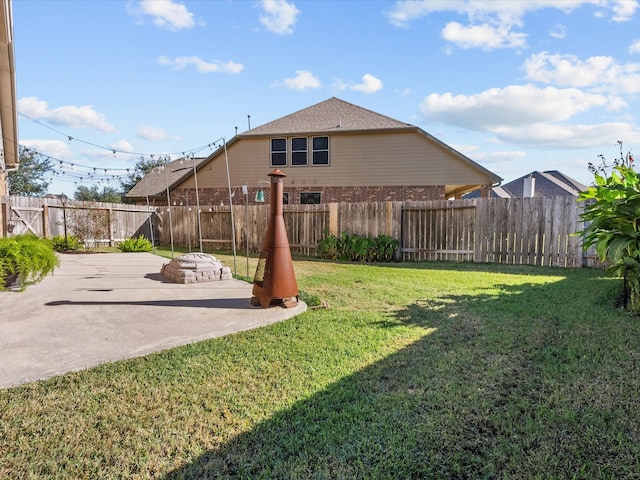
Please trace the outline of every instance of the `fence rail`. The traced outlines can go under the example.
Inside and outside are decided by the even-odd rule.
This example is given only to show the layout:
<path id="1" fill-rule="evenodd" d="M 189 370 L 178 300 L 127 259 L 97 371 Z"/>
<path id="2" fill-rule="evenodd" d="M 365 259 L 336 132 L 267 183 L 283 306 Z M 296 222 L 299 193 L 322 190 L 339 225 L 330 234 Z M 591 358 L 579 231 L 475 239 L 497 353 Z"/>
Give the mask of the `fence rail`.
<path id="1" fill-rule="evenodd" d="M 512 199 L 476 199 L 445 201 L 346 203 L 315 205 L 284 205 L 284 218 L 292 253 L 313 255 L 327 232 L 338 236 L 343 232 L 365 236 L 389 235 L 401 241 L 396 257 L 402 261 L 445 260 L 570 267 L 597 266 L 597 259 L 593 251 L 583 252 L 580 237 L 574 234 L 583 227 L 579 217 L 583 207 L 572 197 L 548 197 Z M 3 197 L 4 236 L 30 232 L 41 236 L 50 237 L 63 234 L 64 216 L 76 212 L 104 211 L 107 224 L 99 241 L 114 244 L 120 240 L 142 234 L 157 244 L 183 246 L 195 250 L 201 247 L 230 250 L 235 239 L 237 249 L 255 252 L 260 250 L 269 215 L 269 205 L 202 206 L 199 216 L 196 209 L 183 206 L 154 207 L 149 211 L 146 206 L 76 202 L 61 203 L 58 199 Z"/>

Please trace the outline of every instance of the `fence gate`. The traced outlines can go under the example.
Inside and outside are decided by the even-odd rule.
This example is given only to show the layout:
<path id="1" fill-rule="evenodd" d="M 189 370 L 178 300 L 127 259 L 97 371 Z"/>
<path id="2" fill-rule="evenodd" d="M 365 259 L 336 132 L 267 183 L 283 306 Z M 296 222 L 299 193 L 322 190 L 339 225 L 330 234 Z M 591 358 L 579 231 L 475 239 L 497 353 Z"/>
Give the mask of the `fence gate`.
<path id="1" fill-rule="evenodd" d="M 23 234 L 31 234 L 39 236 L 43 236 L 43 221 L 44 209 L 42 206 L 38 207 L 32 206 L 22 206 L 11 203 L 7 203 L 7 232 L 13 236 Z"/>
<path id="2" fill-rule="evenodd" d="M 473 261 L 475 256 L 476 224 L 476 206 L 474 200 L 458 200 L 454 203 L 445 200 L 441 201 L 407 202 L 402 210 L 401 252 L 403 260 L 409 260 L 413 261 L 427 260 Z"/>

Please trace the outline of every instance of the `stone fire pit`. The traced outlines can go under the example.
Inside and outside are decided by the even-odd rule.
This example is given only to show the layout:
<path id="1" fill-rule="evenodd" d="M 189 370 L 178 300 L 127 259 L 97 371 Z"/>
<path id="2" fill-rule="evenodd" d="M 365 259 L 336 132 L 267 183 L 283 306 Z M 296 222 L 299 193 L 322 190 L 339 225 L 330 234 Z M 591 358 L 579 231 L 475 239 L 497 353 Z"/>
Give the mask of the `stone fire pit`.
<path id="1" fill-rule="evenodd" d="M 177 283 L 187 284 L 213 281 L 228 280 L 232 278 L 230 267 L 225 267 L 212 255 L 201 253 L 188 253 L 180 256 L 163 265 L 160 273 L 165 277 Z"/>

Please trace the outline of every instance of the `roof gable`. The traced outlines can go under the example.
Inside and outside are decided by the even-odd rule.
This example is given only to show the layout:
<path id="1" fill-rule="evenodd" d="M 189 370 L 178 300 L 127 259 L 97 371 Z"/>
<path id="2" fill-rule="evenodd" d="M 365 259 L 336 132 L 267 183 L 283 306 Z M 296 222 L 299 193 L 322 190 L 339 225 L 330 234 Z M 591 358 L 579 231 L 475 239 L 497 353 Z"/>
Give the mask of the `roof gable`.
<path id="1" fill-rule="evenodd" d="M 543 172 L 535 171 L 529 174 L 503 185 L 504 189 L 510 193 L 512 197 L 518 198 L 523 196 L 524 184 L 525 177 L 533 177 L 535 180 L 535 197 L 564 196 L 577 196 L 579 191 L 587 189 L 584 185 L 570 179 L 564 175 L 557 171 L 547 171 Z"/>
<path id="2" fill-rule="evenodd" d="M 413 125 L 402 122 L 333 97 L 329 99 L 280 118 L 245 132 L 238 136 L 283 135 L 310 133 L 322 133 L 397 129 L 417 129 Z"/>
<path id="3" fill-rule="evenodd" d="M 523 196 L 525 179 L 529 177 L 535 179 L 535 197 L 572 196 L 578 196 L 579 192 L 587 189 L 587 187 L 560 172 L 556 170 L 541 172 L 535 171 L 511 181 L 499 187 L 492 188 L 491 196 L 501 198 L 522 198 Z M 479 192 L 473 192 L 464 198 L 475 198 L 479 197 Z"/>
<path id="4" fill-rule="evenodd" d="M 125 196 L 130 198 L 145 197 L 158 197 L 156 196 L 166 197 L 167 184 L 170 189 L 177 183 L 190 175 L 193 170 L 193 164 L 191 160 L 182 158 L 167 163 L 163 167 L 155 167 L 144 176 Z M 196 169 L 209 157 L 194 158 Z"/>

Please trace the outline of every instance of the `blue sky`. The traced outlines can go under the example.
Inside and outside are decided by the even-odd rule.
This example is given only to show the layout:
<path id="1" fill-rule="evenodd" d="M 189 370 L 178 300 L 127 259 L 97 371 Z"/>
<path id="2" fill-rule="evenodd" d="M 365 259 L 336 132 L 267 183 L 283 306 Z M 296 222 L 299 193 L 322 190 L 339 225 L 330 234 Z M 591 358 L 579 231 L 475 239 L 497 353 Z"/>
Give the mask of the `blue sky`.
<path id="1" fill-rule="evenodd" d="M 558 170 L 588 185 L 592 181 L 586 165 L 602 154 L 613 160 L 620 140 L 626 152 L 640 145 L 637 111 L 640 104 L 640 8 L 635 0 L 444 1 L 296 1 L 292 0 L 194 1 L 157 0 L 107 1 L 14 0 L 13 11 L 20 143 L 54 159 L 56 173 L 48 191 L 72 196 L 78 185 L 89 186 L 99 179 L 112 181 L 98 184 L 120 188 L 116 176 L 133 167 L 141 155 L 207 155 L 214 143 L 257 126 L 334 96 L 423 129 L 509 181 L 534 170 Z"/>

